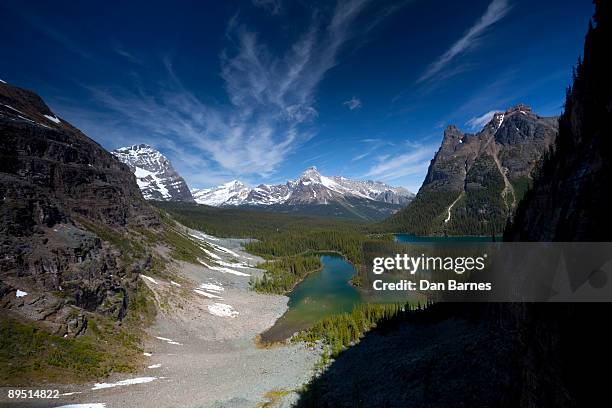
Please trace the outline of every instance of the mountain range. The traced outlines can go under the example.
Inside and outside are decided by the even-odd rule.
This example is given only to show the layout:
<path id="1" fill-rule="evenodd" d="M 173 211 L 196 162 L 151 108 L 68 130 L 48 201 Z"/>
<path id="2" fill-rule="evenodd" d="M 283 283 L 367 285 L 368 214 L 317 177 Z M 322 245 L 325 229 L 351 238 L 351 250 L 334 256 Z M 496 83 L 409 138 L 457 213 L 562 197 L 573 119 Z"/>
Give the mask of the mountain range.
<path id="1" fill-rule="evenodd" d="M 495 113 L 490 121 L 477 133 L 464 133 L 453 125 L 446 127 L 441 145 L 431 162 L 424 182 L 412 203 L 387 222 L 401 231 L 422 235 L 436 234 L 475 235 L 501 233 L 507 221 L 512 215 L 518 203 L 532 183 L 533 173 L 554 142 L 558 131 L 558 117 L 542 117 L 533 112 L 530 107 L 521 104 L 502 112 Z"/>
<path id="2" fill-rule="evenodd" d="M 360 181 L 338 176 L 331 177 L 323 176 L 314 166 L 305 170 L 298 179 L 288 181 L 284 184 L 272 185 L 262 184 L 253 188 L 235 180 L 215 188 L 210 189 L 192 190 L 192 193 L 197 203 L 216 206 L 294 204 L 328 204 L 332 202 L 344 200 L 349 197 L 376 201 L 391 204 L 406 205 L 414 195 L 406 189 L 401 187 L 394 187 L 378 181 Z"/>
<path id="3" fill-rule="evenodd" d="M 378 181 L 360 181 L 338 176 L 329 177 L 321 174 L 316 167 L 310 167 L 304 171 L 298 179 L 288 181 L 284 184 L 271 185 L 261 184 L 256 187 L 250 187 L 239 181 L 235 180 L 215 188 L 207 189 L 193 189 L 192 193 L 197 203 L 221 207 L 231 206 L 276 212 L 326 216 L 370 220 L 380 220 L 398 211 L 411 201 L 415 195 L 403 187 L 394 187 Z"/>

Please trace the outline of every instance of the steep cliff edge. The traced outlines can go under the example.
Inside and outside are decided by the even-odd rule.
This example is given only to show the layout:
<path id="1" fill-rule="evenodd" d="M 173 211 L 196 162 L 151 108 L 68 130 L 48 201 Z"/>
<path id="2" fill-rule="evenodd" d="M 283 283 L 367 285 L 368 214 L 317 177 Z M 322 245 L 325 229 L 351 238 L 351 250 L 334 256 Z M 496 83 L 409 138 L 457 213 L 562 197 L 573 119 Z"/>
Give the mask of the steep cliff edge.
<path id="1" fill-rule="evenodd" d="M 130 230 L 145 229 L 159 230 L 161 226 L 158 216 L 144 200 L 129 168 L 70 124 L 55 115 L 38 95 L 4 83 L 0 83 L 0 233 L 0 305 L 8 315 L 29 321 L 36 321 L 59 335 L 71 337 L 80 334 L 87 326 L 86 312 L 94 312 L 121 320 L 125 315 L 130 304 L 130 294 L 137 287 L 138 270 L 147 263 L 147 255 L 143 252 L 137 257 L 131 257 L 133 243 L 128 239 Z"/>
<path id="2" fill-rule="evenodd" d="M 505 234 L 506 240 L 519 241 L 609 241 L 612 222 L 609 209 L 612 196 L 610 185 L 612 177 L 612 64 L 609 51 L 612 44 L 610 21 L 610 5 L 605 2 L 598 2 L 595 17 L 596 27 L 590 26 L 585 43 L 583 60 L 576 66 L 573 85 L 568 89 L 564 112 L 559 121 L 559 136 L 553 152 L 543 165 L 536 183 L 519 206 L 515 220 Z"/>

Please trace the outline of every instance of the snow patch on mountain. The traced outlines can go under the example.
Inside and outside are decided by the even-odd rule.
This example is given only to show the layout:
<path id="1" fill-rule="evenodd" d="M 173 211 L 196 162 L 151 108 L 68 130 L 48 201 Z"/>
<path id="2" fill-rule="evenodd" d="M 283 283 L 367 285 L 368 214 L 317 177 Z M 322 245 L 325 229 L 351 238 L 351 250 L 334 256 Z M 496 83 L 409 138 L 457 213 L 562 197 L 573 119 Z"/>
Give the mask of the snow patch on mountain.
<path id="1" fill-rule="evenodd" d="M 404 205 L 415 195 L 403 187 L 394 187 L 378 181 L 366 181 L 354 180 L 338 176 L 329 177 L 321 174 L 316 167 L 310 167 L 304 171 L 298 180 L 289 180 L 286 184 L 272 185 L 262 184 L 253 188 L 235 180 L 218 187 L 191 191 L 197 203 L 215 206 L 260 205 L 289 204 L 327 204 L 334 201 L 340 201 L 348 197 L 356 197 L 369 200 Z"/>
<path id="2" fill-rule="evenodd" d="M 207 189 L 196 189 L 192 190 L 192 195 L 197 203 L 213 206 L 230 205 L 239 205 L 243 203 L 252 189 L 246 185 L 236 180 L 233 180 L 218 187 Z"/>
<path id="3" fill-rule="evenodd" d="M 121 161 L 130 167 L 135 176 L 139 187 L 145 199 L 152 200 L 175 201 L 193 201 L 193 197 L 185 181 L 173 167 L 169 160 L 160 152 L 150 146 L 143 144 L 115 149 L 111 153 Z"/>

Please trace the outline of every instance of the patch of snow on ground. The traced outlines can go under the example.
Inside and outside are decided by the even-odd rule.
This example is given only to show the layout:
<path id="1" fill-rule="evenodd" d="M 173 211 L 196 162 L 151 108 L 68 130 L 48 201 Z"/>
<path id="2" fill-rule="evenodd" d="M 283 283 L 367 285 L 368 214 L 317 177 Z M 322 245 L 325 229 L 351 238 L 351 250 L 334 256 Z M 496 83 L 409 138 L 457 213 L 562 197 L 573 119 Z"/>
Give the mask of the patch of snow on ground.
<path id="1" fill-rule="evenodd" d="M 171 280 L 170 282 L 172 286 L 173 285 L 179 287 L 180 287 L 182 286 L 178 283 Z"/>
<path id="2" fill-rule="evenodd" d="M 220 272 L 233 274 L 239 276 L 250 276 L 250 274 L 248 274 L 224 267 L 212 266 L 209 265 L 202 260 L 198 258 L 198 260 L 202 265 L 211 270 L 217 271 Z"/>
<path id="3" fill-rule="evenodd" d="M 154 336 L 158 339 L 167 342 L 168 344 L 177 345 L 182 345 L 182 344 L 171 339 L 163 337 L 158 336 Z"/>
<path id="4" fill-rule="evenodd" d="M 202 241 L 204 241 L 207 239 L 215 241 L 217 241 L 220 239 L 219 238 L 209 235 L 199 231 L 195 231 L 195 234 L 188 234 L 191 236 Z"/>
<path id="5" fill-rule="evenodd" d="M 219 303 L 215 303 L 212 305 L 208 305 L 208 311 L 213 315 L 220 317 L 228 317 L 232 318 L 236 317 L 239 313 L 230 305 Z"/>
<path id="6" fill-rule="evenodd" d="M 118 387 L 119 386 L 124 386 L 136 384 L 148 383 L 153 381 L 157 379 L 157 377 L 139 377 L 135 378 L 123 380 L 113 383 L 97 383 L 90 389 L 95 390 Z"/>
<path id="7" fill-rule="evenodd" d="M 211 294 L 204 291 L 198 289 L 194 289 L 195 292 L 199 294 L 208 298 L 215 299 L 221 299 L 221 297 L 216 295 Z"/>
<path id="8" fill-rule="evenodd" d="M 148 357 L 152 356 L 152 353 L 146 352 L 144 352 L 143 355 Z"/>
<path id="9" fill-rule="evenodd" d="M 22 291 L 18 289 L 16 292 L 16 297 L 19 298 L 23 297 L 27 295 L 28 295 L 28 293 L 24 291 Z"/>
<path id="10" fill-rule="evenodd" d="M 140 276 L 145 279 L 149 281 L 154 284 L 158 284 L 158 283 L 154 278 L 144 275 L 141 274 Z"/>
<path id="11" fill-rule="evenodd" d="M 151 369 L 159 368 L 163 365 L 159 364 L 152 364 L 154 365 L 150 365 L 146 368 Z"/>
<path id="12" fill-rule="evenodd" d="M 63 405 L 56 408 L 106 408 L 106 404 L 104 403 L 86 403 L 82 404 L 77 404 Z"/>
<path id="13" fill-rule="evenodd" d="M 57 124 L 59 124 L 61 122 L 60 119 L 55 116 L 47 115 L 43 115 L 44 117 L 53 122 Z"/>
<path id="14" fill-rule="evenodd" d="M 200 289 L 211 291 L 214 292 L 222 292 L 225 290 L 222 286 L 210 283 L 204 283 L 199 286 Z"/>
<path id="15" fill-rule="evenodd" d="M 216 254 L 202 247 L 201 248 L 205 253 L 214 258 L 218 260 L 221 260 L 221 257 L 220 257 Z"/>
<path id="16" fill-rule="evenodd" d="M 238 254 L 226 248 L 216 244 L 210 244 L 216 249 L 231 255 L 237 257 L 241 257 Z"/>
<path id="17" fill-rule="evenodd" d="M 2 83 L 6 84 L 6 81 L 5 81 L 1 79 L 0 78 L 0 83 Z"/>

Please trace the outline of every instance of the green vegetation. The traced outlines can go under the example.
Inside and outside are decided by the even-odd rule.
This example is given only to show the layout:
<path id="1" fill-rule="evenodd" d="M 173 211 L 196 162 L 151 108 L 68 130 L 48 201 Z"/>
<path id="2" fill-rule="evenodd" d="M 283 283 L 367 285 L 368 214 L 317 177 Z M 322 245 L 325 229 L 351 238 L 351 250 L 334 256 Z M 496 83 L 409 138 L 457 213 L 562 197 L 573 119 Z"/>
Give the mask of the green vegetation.
<path id="1" fill-rule="evenodd" d="M 525 195 L 527 191 L 531 188 L 533 181 L 532 179 L 526 176 L 522 176 L 509 180 L 513 186 L 515 194 L 517 205 Z"/>
<path id="2" fill-rule="evenodd" d="M 331 357 L 335 357 L 343 350 L 347 347 L 359 341 L 363 334 L 382 322 L 392 318 L 405 311 L 409 306 L 401 304 L 359 304 L 353 308 L 352 312 L 330 316 L 317 323 L 311 328 L 299 333 L 291 340 L 297 342 L 303 341 L 310 344 L 320 341 L 326 346 L 321 364 L 326 366 L 327 360 Z"/>
<path id="3" fill-rule="evenodd" d="M 371 227 L 371 231 L 388 231 L 406 233 L 425 236 L 430 235 L 434 235 L 443 233 L 444 215 L 448 208 L 461 192 L 456 191 L 439 191 L 425 190 L 420 192 L 412 202 L 403 210 L 384 221 L 376 225 Z"/>
<path id="4" fill-rule="evenodd" d="M 474 164 L 466 176 L 465 186 L 463 195 L 458 191 L 445 191 L 428 189 L 422 190 L 407 208 L 372 228 L 372 230 L 401 232 L 417 235 L 485 235 L 498 234 L 502 232 L 506 223 L 508 205 L 504 201 L 502 194 L 505 186 L 503 177 L 500 173 L 492 156 L 483 154 Z M 518 193 L 522 196 L 528 187 L 528 180 L 521 179 L 514 180 Z M 450 222 L 445 222 L 448 215 L 448 208 L 458 198 L 460 199 L 452 206 Z M 511 197 L 506 197 L 512 203 Z"/>
<path id="5" fill-rule="evenodd" d="M 300 282 L 308 273 L 321 269 L 322 265 L 319 256 L 315 255 L 300 255 L 296 256 L 283 257 L 275 260 L 264 262 L 257 267 L 267 270 L 262 278 L 252 278 L 250 282 L 252 288 L 261 293 L 266 293 L 285 294 L 292 290 L 296 284 Z"/>
<path id="6" fill-rule="evenodd" d="M 392 240 L 391 235 L 373 236 L 366 235 L 367 224 L 320 217 L 310 217 L 230 208 L 218 208 L 186 203 L 157 202 L 154 204 L 171 214 L 173 218 L 186 226 L 219 236 L 246 237 L 257 239 L 245 244 L 245 250 L 269 260 L 258 266 L 267 271 L 262 279 L 252 279 L 251 286 L 259 292 L 284 294 L 289 291 L 310 272 L 320 269 L 321 265 L 315 252 L 335 252 L 343 255 L 352 263 L 357 265 L 362 263 L 362 248 L 365 242 L 371 240 Z"/>
<path id="7" fill-rule="evenodd" d="M 245 245 L 245 249 L 250 252 L 268 258 L 272 257 L 287 256 L 301 254 L 311 251 L 330 251 L 339 253 L 343 255 L 353 264 L 361 264 L 362 248 L 368 237 L 362 233 L 347 231 L 325 230 L 323 231 L 287 232 L 267 236 L 264 240 L 251 242 Z"/>
<path id="8" fill-rule="evenodd" d="M 87 329 L 84 334 L 76 338 L 65 338 L 51 333 L 43 326 L 36 323 L 23 323 L 8 317 L 0 317 L 0 382 L 5 385 L 39 384 L 42 380 L 57 383 L 81 382 L 105 377 L 114 372 L 135 372 L 141 363 L 142 358 L 141 339 L 143 335 L 142 327 L 153 322 L 156 311 L 150 292 L 144 283 L 139 282 L 136 290 L 131 291 L 131 296 L 128 315 L 119 325 L 113 317 L 106 317 L 93 313 L 86 313 Z"/>
<path id="9" fill-rule="evenodd" d="M 367 224 L 361 222 L 314 216 L 307 216 L 259 211 L 236 208 L 219 208 L 189 203 L 171 202 L 153 202 L 154 205 L 170 214 L 175 220 L 188 227 L 221 237 L 248 238 L 253 238 L 261 240 L 280 233 L 310 231 L 363 231 Z"/>
<path id="10" fill-rule="evenodd" d="M 452 235 L 489 235 L 501 233 L 505 226 L 507 215 L 507 206 L 502 196 L 505 185 L 503 177 L 500 173 L 492 156 L 483 154 L 474 164 L 466 176 L 465 197 L 453 207 L 453 211 L 451 219 L 447 226 L 447 232 Z"/>

